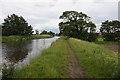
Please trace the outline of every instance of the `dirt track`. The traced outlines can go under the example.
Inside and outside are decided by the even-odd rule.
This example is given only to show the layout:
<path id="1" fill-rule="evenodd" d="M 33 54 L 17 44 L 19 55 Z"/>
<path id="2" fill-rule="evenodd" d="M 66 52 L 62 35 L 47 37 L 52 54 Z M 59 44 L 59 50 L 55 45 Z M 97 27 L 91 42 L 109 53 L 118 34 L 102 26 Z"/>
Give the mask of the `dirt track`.
<path id="1" fill-rule="evenodd" d="M 120 53 L 120 45 L 104 45 L 105 47 L 116 52 Z"/>
<path id="2" fill-rule="evenodd" d="M 76 78 L 77 77 L 77 78 L 85 78 L 84 72 L 82 66 L 79 65 L 77 58 L 75 55 L 74 51 L 72 49 L 68 41 L 68 45 L 69 45 L 69 47 L 72 54 L 71 55 L 70 54 L 68 55 L 68 62 L 69 62 L 68 67 L 69 68 L 69 76 L 70 78 Z M 73 64 L 72 64 L 71 60 L 73 60 Z M 74 64 L 74 65 L 73 65 Z"/>

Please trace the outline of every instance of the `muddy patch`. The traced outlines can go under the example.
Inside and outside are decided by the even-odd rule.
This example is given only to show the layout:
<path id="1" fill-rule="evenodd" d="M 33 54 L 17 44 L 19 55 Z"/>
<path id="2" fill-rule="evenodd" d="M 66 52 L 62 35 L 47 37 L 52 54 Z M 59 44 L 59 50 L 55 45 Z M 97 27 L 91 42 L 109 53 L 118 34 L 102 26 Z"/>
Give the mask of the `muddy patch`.
<path id="1" fill-rule="evenodd" d="M 69 43 L 68 41 L 68 45 L 72 54 L 70 55 L 68 55 L 68 60 L 69 64 L 68 62 L 69 73 L 69 77 L 72 78 L 77 78 L 75 77 L 80 78 L 85 78 L 85 74 L 83 70 L 83 67 L 79 65 L 79 63 L 77 58 Z M 74 65 L 72 65 L 71 60 L 73 60 Z"/>
<path id="2" fill-rule="evenodd" d="M 105 47 L 116 52 L 120 53 L 120 45 L 104 45 Z"/>

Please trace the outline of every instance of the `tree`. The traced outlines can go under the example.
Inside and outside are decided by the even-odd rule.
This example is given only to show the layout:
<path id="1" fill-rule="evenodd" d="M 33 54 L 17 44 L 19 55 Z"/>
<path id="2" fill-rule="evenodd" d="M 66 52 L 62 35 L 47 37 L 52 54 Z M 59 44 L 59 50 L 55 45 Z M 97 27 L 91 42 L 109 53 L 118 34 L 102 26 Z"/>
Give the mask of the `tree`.
<path id="1" fill-rule="evenodd" d="M 96 29 L 95 31 L 96 26 L 93 22 L 89 21 L 91 22 L 87 23 L 87 27 L 89 27 L 89 28 L 88 41 L 92 42 L 96 40 L 97 38 L 96 31 L 95 33 Z"/>
<path id="2" fill-rule="evenodd" d="M 49 33 L 45 30 L 44 30 L 40 33 L 43 34 L 47 34 Z"/>
<path id="3" fill-rule="evenodd" d="M 39 33 L 39 31 L 37 30 L 35 30 L 36 35 L 40 34 Z"/>
<path id="4" fill-rule="evenodd" d="M 2 35 L 8 36 L 11 35 L 30 35 L 34 32 L 31 30 L 33 30 L 31 26 L 31 24 L 29 27 L 27 22 L 22 16 L 18 17 L 20 16 L 13 14 L 10 16 L 8 14 L 7 18 L 4 19 L 4 22 L 2 26 Z"/>
<path id="5" fill-rule="evenodd" d="M 48 33 L 49 35 L 53 35 L 54 37 L 55 33 L 51 31 L 50 31 Z"/>
<path id="6" fill-rule="evenodd" d="M 88 30 L 91 30 L 91 32 L 95 31 L 95 26 L 96 28 L 95 24 L 94 24 L 91 22 L 89 22 L 90 18 L 90 17 L 85 14 L 81 12 L 79 13 L 75 11 L 67 11 L 63 12 L 63 13 L 60 17 L 60 19 L 64 19 L 62 20 L 64 21 L 59 23 L 60 34 L 63 35 L 71 37 L 73 37 L 85 40 L 89 40 L 88 37 L 89 39 L 89 35 Z"/>
<path id="7" fill-rule="evenodd" d="M 102 34 L 104 38 L 105 36 L 105 40 L 108 41 L 116 41 L 120 40 L 120 34 L 119 36 L 120 32 L 119 34 L 120 30 L 120 21 L 116 20 L 111 21 L 107 20 L 108 21 L 102 22 L 102 26 L 101 24 L 102 28 L 101 26 L 100 31 Z"/>

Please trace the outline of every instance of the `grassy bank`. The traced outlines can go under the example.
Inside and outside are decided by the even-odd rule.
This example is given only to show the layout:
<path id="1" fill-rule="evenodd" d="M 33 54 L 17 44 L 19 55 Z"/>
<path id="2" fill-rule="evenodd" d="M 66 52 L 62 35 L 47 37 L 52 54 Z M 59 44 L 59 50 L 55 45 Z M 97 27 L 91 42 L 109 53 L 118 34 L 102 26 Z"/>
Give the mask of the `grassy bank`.
<path id="1" fill-rule="evenodd" d="M 81 65 L 84 67 L 85 73 L 88 78 L 113 78 L 117 76 L 118 74 L 118 54 L 110 50 L 106 49 L 102 46 L 92 43 L 91 43 L 84 41 L 72 38 L 71 39 L 70 37 L 69 42 L 73 49 L 77 57 L 80 64 Z"/>
<path id="2" fill-rule="evenodd" d="M 68 78 L 68 66 L 67 55 L 69 52 L 69 50 L 66 40 L 62 39 L 58 39 L 56 42 L 52 43 L 51 47 L 50 47 L 42 52 L 42 54 L 35 59 L 30 61 L 30 65 L 29 66 L 25 66 L 21 68 L 23 69 L 19 69 L 15 72 L 13 77 L 16 78 Z"/>
<path id="3" fill-rule="evenodd" d="M 106 41 L 99 41 L 95 42 L 96 44 L 109 45 L 117 45 L 118 43 L 118 42 Z"/>
<path id="4" fill-rule="evenodd" d="M 97 44 L 108 45 L 117 45 L 119 43 L 117 41 L 113 42 L 115 41 L 105 41 L 105 38 L 99 37 L 96 41 L 95 43 Z M 119 40 L 119 42 L 120 42 L 120 41 Z"/>
<path id="5" fill-rule="evenodd" d="M 30 36 L 2 36 L 2 41 L 3 43 L 7 42 L 16 41 L 26 40 L 31 39 L 35 39 L 48 38 L 52 38 L 54 36 L 46 35 L 32 35 Z"/>
<path id="6" fill-rule="evenodd" d="M 42 54 L 36 57 L 35 59 L 31 60 L 29 65 L 28 66 L 24 66 L 21 68 L 17 69 L 14 73 L 13 78 L 69 78 L 69 74 L 68 65 L 69 62 L 67 58 L 68 54 L 71 54 L 70 49 L 68 45 L 67 40 L 66 40 L 62 38 L 60 40 L 59 38 L 56 42 L 52 43 L 51 47 L 45 50 L 43 50 Z M 105 48 L 101 45 L 93 44 L 95 43 L 90 43 L 86 41 L 78 40 L 80 39 L 71 38 L 68 40 L 73 50 L 74 51 L 80 65 L 83 66 L 85 72 L 85 76 L 88 78 L 112 78 L 117 77 L 118 73 L 118 55 L 117 53 Z M 71 63 L 74 64 L 74 63 L 75 62 Z"/>

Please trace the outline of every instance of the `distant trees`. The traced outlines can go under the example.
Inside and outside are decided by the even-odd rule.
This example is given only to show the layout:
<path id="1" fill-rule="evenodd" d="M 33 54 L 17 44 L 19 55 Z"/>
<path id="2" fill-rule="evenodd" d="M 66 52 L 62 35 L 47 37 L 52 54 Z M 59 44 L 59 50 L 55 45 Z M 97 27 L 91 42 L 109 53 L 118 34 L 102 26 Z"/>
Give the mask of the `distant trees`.
<path id="1" fill-rule="evenodd" d="M 60 34 L 71 37 L 73 37 L 85 40 L 91 41 L 95 41 L 96 39 L 95 31 L 96 25 L 88 20 L 90 20 L 90 17 L 85 14 L 81 12 L 80 13 L 75 11 L 64 11 L 66 12 L 62 12 L 64 13 L 58 18 L 63 19 L 63 21 L 59 23 Z"/>
<path id="2" fill-rule="evenodd" d="M 44 30 L 39 34 L 47 34 L 49 33 L 45 30 Z"/>
<path id="3" fill-rule="evenodd" d="M 39 31 L 37 30 L 35 30 L 35 34 L 38 35 L 39 33 Z"/>
<path id="4" fill-rule="evenodd" d="M 116 41 L 120 40 L 120 21 L 116 20 L 111 21 L 107 20 L 108 21 L 102 22 L 102 26 L 101 24 L 102 28 L 101 26 L 100 31 L 101 32 L 106 41 Z"/>
<path id="5" fill-rule="evenodd" d="M 4 22 L 2 26 L 2 35 L 6 36 L 13 35 L 30 35 L 34 32 L 32 31 L 33 29 L 31 25 L 29 27 L 27 21 L 21 16 L 15 15 L 17 14 L 13 14 L 9 16 L 6 16 L 8 17 L 4 19 Z"/>
<path id="6" fill-rule="evenodd" d="M 49 35 L 53 35 L 54 37 L 55 33 L 51 31 L 50 31 L 48 33 Z"/>
<path id="7" fill-rule="evenodd" d="M 54 37 L 55 33 L 51 31 L 47 32 L 48 31 L 44 30 L 40 33 L 42 34 L 46 34 L 53 35 Z"/>

